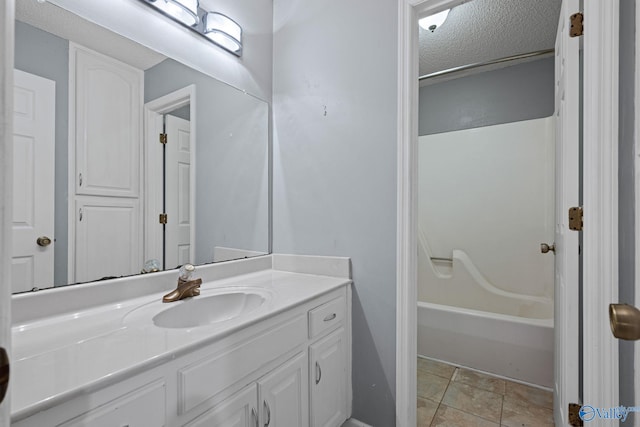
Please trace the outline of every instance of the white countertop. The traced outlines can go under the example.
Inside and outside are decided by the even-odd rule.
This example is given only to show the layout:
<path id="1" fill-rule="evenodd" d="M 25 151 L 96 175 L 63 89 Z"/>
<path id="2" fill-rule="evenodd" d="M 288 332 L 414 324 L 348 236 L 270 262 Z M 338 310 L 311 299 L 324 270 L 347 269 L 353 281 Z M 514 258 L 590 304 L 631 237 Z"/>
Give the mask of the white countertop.
<path id="1" fill-rule="evenodd" d="M 265 302 L 258 308 L 242 316 L 208 325 L 186 329 L 169 329 L 155 326 L 151 319 L 154 314 L 180 304 L 188 303 L 187 300 L 166 304 L 161 303 L 162 296 L 170 290 L 78 311 L 50 316 L 13 326 L 12 389 L 12 419 L 16 421 L 56 405 L 65 400 L 113 383 L 213 342 L 233 332 L 265 319 L 352 282 L 347 278 L 289 272 L 270 269 L 202 283 L 201 297 L 231 288 L 242 290 L 253 288 L 267 296 Z"/>

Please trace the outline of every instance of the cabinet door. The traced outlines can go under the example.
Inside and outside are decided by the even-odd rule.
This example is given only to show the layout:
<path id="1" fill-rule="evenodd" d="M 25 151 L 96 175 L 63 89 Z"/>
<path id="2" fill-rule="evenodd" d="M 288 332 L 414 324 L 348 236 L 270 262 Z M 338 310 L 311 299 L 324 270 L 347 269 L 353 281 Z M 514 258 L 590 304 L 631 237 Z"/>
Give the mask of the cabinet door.
<path id="1" fill-rule="evenodd" d="M 253 383 L 234 395 L 228 398 L 210 410 L 184 426 L 185 427 L 256 427 L 258 414 L 256 409 L 257 399 L 257 385 Z"/>
<path id="2" fill-rule="evenodd" d="M 346 393 L 347 372 L 345 347 L 346 343 L 346 336 L 344 328 L 340 328 L 325 338 L 310 346 L 310 401 L 311 427 L 339 427 L 346 419 L 346 408 L 347 404 Z"/>
<path id="3" fill-rule="evenodd" d="M 308 426 L 308 393 L 306 352 L 302 352 L 289 360 L 259 381 L 260 409 L 260 426 L 269 427 L 303 427 Z"/>
<path id="4" fill-rule="evenodd" d="M 142 143 L 142 107 L 143 73 L 127 64 L 77 45 L 72 44 L 70 48 L 70 71 L 75 79 L 75 85 L 69 88 L 71 92 L 70 101 L 74 113 L 71 117 L 75 124 L 71 139 L 75 142 L 76 194 L 127 197 L 138 197 L 141 166 L 140 164 Z"/>
<path id="5" fill-rule="evenodd" d="M 97 197 L 79 197 L 76 202 L 75 222 L 76 226 L 75 246 L 75 276 L 72 281 L 81 282 L 100 279 L 106 276 L 118 276 L 135 274 L 140 272 L 142 265 L 142 258 L 140 248 L 139 203 L 137 199 Z"/>

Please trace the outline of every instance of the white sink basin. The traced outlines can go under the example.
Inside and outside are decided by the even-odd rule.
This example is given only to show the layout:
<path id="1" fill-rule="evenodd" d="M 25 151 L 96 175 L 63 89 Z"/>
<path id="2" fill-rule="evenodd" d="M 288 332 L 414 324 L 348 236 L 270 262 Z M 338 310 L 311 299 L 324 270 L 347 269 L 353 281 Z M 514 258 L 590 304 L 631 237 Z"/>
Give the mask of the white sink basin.
<path id="1" fill-rule="evenodd" d="M 170 303 L 175 305 L 164 310 L 153 317 L 153 323 L 157 326 L 165 328 L 189 328 L 207 325 L 232 319 L 249 313 L 260 307 L 266 300 L 265 296 L 251 291 L 235 291 L 207 296 L 198 296 L 176 303 Z"/>

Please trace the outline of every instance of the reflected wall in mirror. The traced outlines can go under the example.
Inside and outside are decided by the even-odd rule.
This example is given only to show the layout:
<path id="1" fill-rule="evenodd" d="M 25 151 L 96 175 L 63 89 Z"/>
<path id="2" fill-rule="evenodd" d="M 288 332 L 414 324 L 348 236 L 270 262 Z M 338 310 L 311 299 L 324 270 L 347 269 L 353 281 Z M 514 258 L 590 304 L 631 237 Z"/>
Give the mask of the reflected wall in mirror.
<path id="1" fill-rule="evenodd" d="M 186 262 L 200 264 L 264 254 L 269 252 L 269 181 L 268 103 L 122 37 L 54 5 L 27 0 L 16 3 L 14 182 L 14 225 L 13 292 L 140 273 L 145 268 L 153 270 L 154 266 L 144 262 L 155 259 L 158 269 L 173 268 Z M 160 143 L 160 134 L 168 134 L 167 144 Z"/>

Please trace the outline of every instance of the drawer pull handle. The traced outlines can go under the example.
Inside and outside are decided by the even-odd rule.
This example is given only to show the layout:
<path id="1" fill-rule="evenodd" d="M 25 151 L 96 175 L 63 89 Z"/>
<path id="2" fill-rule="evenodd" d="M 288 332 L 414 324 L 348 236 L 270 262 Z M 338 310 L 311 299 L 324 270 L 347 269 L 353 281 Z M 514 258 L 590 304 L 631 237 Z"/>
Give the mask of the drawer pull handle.
<path id="1" fill-rule="evenodd" d="M 257 412 L 255 408 L 252 408 L 251 414 L 252 418 L 252 420 L 254 420 L 255 427 L 258 427 L 258 419 Z"/>
<path id="2" fill-rule="evenodd" d="M 266 414 L 267 419 L 264 425 L 264 427 L 268 427 L 269 426 L 271 417 L 270 412 L 270 408 L 266 400 L 263 401 L 263 402 L 266 413 Z"/>
<path id="3" fill-rule="evenodd" d="M 318 362 L 316 362 L 316 381 L 315 379 L 316 386 L 320 382 L 322 374 L 321 368 Z"/>
<path id="4" fill-rule="evenodd" d="M 336 313 L 331 313 L 333 314 L 327 315 L 324 319 L 324 321 L 327 322 L 332 320 L 336 318 Z"/>

